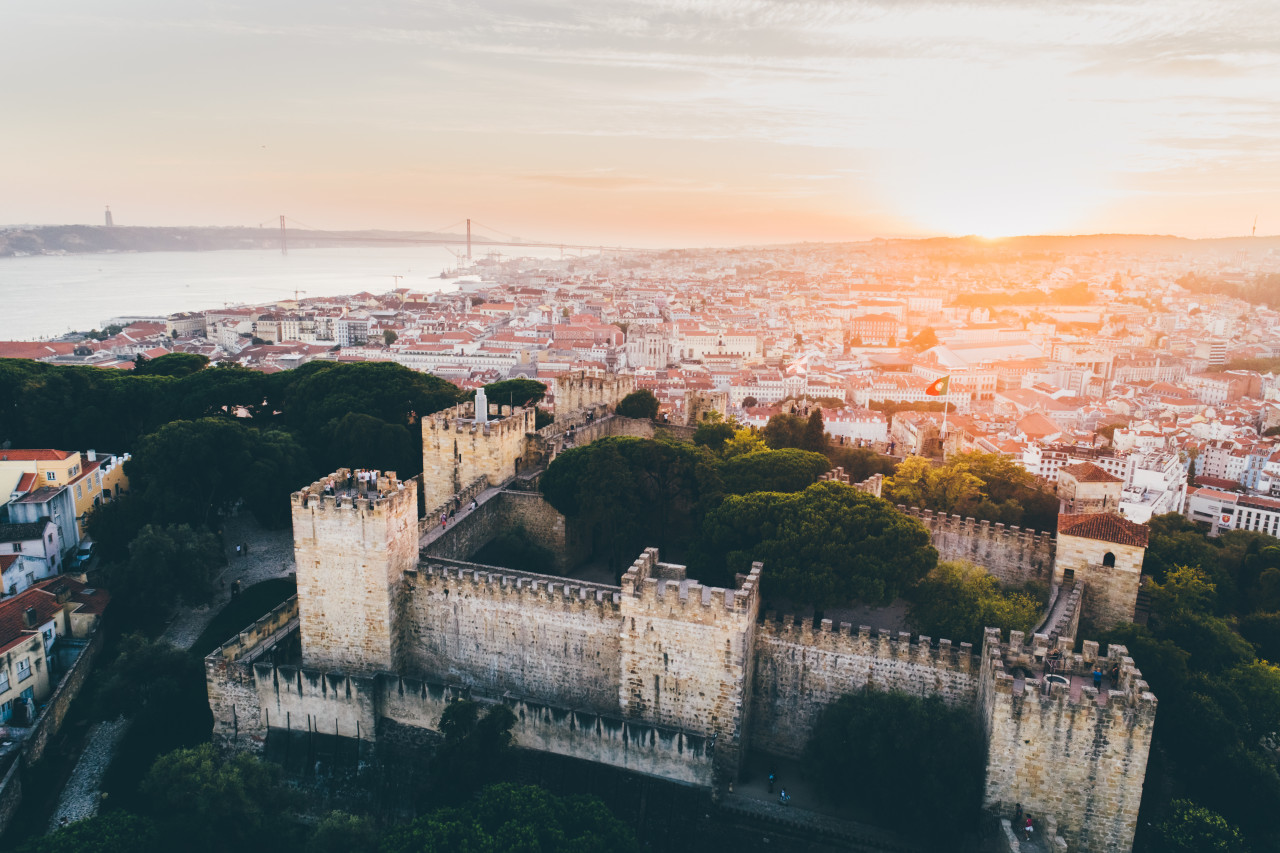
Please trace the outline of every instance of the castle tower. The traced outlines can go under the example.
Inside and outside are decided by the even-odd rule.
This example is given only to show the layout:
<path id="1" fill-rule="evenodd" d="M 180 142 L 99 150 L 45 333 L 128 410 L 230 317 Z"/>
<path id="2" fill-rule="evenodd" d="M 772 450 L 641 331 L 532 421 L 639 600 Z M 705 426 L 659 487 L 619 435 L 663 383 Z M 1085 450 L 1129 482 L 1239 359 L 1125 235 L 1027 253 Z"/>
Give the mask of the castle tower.
<path id="1" fill-rule="evenodd" d="M 759 608 L 760 563 L 754 564 L 749 575 L 741 576 L 738 589 L 707 587 L 685 577 L 685 567 L 658 562 L 658 549 L 648 548 L 622 577 L 621 611 L 622 615 L 620 704 L 624 717 L 712 737 L 715 741 L 715 766 L 718 784 L 734 781 L 740 764 L 752 688 L 754 637 Z"/>
<path id="2" fill-rule="evenodd" d="M 986 628 L 979 679 L 979 708 L 989 747 L 983 806 L 1010 816 L 1018 806 L 1035 821 L 1041 837 L 1063 836 L 1070 850 L 1086 853 L 1128 853 L 1132 848 L 1158 702 L 1123 645 L 1113 645 L 1100 657 L 1098 642 L 1084 641 L 1082 654 L 1071 654 L 1071 640 L 1062 641 L 1059 674 L 1071 682 L 1046 685 L 1040 677 L 1050 647 L 1048 638 L 1038 634 L 1026 645 L 1023 632 L 1011 631 L 1009 643 L 1003 646 L 999 629 Z M 1090 674 L 1095 665 L 1106 674 L 1102 692 L 1094 689 Z"/>
<path id="3" fill-rule="evenodd" d="M 422 419 L 424 464 L 423 469 L 424 504 L 428 513 L 434 514 L 449 506 L 455 496 L 484 479 L 483 487 L 499 485 L 517 475 L 519 461 L 523 459 L 527 434 L 535 432 L 535 411 L 531 408 L 503 408 L 500 419 L 484 421 L 474 416 L 474 405 L 465 404 Z M 497 405 L 486 403 L 491 418 L 496 413 Z"/>
<path id="4" fill-rule="evenodd" d="M 418 559 L 417 492 L 414 482 L 400 483 L 393 472 L 384 472 L 368 492 L 349 487 L 350 470 L 344 469 L 292 495 L 292 515 L 304 666 L 360 673 L 395 670 L 403 665 L 404 655 L 397 642 L 399 622 L 398 603 L 406 569 L 415 568 Z M 324 494 L 330 480 L 336 485 L 336 495 Z"/>
<path id="5" fill-rule="evenodd" d="M 1059 514 L 1053 582 L 1060 585 L 1081 579 L 1086 584 L 1083 615 L 1092 620 L 1097 630 L 1106 630 L 1118 624 L 1133 620 L 1141 581 L 1141 571 L 1149 536 L 1148 527 L 1109 513 Z"/>
<path id="6" fill-rule="evenodd" d="M 712 412 L 718 413 L 722 420 L 727 419 L 728 401 L 728 391 L 706 391 L 686 390 L 685 395 L 685 424 L 691 426 L 697 426 Z"/>
<path id="7" fill-rule="evenodd" d="M 1124 481 L 1110 474 L 1100 467 L 1088 462 L 1083 462 L 1060 468 L 1057 484 L 1057 493 L 1060 503 L 1060 512 L 1069 514 L 1114 513 L 1119 511 Z"/>

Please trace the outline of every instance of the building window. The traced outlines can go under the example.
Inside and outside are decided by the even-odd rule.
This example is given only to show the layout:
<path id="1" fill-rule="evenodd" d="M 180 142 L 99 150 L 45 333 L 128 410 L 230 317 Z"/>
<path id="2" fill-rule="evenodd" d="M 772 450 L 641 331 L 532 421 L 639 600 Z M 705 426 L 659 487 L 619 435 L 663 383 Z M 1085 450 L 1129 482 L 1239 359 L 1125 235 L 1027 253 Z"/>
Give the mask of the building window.
<path id="1" fill-rule="evenodd" d="M 9 676 L 7 668 L 4 671 L 0 672 L 0 693 L 9 690 Z"/>
<path id="2" fill-rule="evenodd" d="M 82 488 L 80 484 L 76 484 L 75 489 L 76 496 L 77 500 L 82 499 Z"/>
<path id="3" fill-rule="evenodd" d="M 12 547 L 13 552 L 17 553 L 22 551 L 22 544 L 15 542 Z"/>
<path id="4" fill-rule="evenodd" d="M 18 662 L 17 667 L 18 681 L 20 682 L 25 680 L 31 676 L 31 671 L 29 659 L 24 658 Z"/>
<path id="5" fill-rule="evenodd" d="M 13 700 L 9 700 L 0 705 L 0 722 L 7 722 L 12 718 L 13 704 Z"/>
<path id="6" fill-rule="evenodd" d="M 1102 563 L 1104 567 L 1113 567 L 1115 564 L 1115 555 L 1111 552 L 1105 552 Z"/>

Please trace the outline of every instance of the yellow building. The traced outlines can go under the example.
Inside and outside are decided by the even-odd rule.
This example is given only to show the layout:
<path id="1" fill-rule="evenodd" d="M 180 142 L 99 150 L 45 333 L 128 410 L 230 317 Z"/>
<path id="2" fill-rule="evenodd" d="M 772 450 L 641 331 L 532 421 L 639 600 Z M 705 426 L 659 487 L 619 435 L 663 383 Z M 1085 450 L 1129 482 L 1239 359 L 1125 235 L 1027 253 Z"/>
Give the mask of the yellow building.
<path id="1" fill-rule="evenodd" d="M 14 493 L 25 493 L 44 487 L 58 488 L 67 487 L 72 495 L 78 532 L 82 539 L 85 534 L 85 524 L 88 514 L 97 506 L 127 491 L 128 483 L 123 471 L 123 463 L 128 457 L 127 453 L 123 458 L 107 454 L 100 456 L 91 450 L 84 454 L 52 449 L 0 450 L 0 507 L 8 502 Z"/>
<path id="2" fill-rule="evenodd" d="M 91 588 L 72 578 L 52 578 L 0 604 L 0 724 L 30 726 L 39 705 L 47 699 L 66 668 L 78 653 L 73 641 L 88 638 L 96 628 L 110 597 L 104 590 Z"/>

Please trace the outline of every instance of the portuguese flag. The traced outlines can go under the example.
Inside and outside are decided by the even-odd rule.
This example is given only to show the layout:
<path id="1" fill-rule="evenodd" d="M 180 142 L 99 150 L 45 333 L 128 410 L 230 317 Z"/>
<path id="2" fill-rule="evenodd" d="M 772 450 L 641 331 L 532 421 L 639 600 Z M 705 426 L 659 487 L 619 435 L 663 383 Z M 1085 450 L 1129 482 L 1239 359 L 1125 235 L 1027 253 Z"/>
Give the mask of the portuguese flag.
<path id="1" fill-rule="evenodd" d="M 949 386 L 950 375 L 946 375 L 941 377 L 935 381 L 926 389 L 925 394 L 932 396 L 943 396 L 947 394 Z"/>

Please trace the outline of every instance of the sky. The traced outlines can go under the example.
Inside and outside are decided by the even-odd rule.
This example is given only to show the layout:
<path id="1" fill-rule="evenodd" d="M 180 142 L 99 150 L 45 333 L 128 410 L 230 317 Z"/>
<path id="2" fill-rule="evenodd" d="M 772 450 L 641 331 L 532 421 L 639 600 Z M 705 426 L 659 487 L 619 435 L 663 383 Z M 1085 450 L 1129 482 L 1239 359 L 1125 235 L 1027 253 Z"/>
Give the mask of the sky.
<path id="1" fill-rule="evenodd" d="M 258 225 L 284 215 L 313 227 L 433 229 L 467 218 L 527 239 L 637 246 L 729 245 L 907 236 L 1126 232 L 1218 237 L 1280 232 L 1280 3 L 1275 0 L 1081 0 L 978 0 L 963 3 L 922 0 L 405 0 L 228 2 L 43 0 L 0 4 L 0 223 L 99 223 L 109 203 L 118 225 Z"/>

